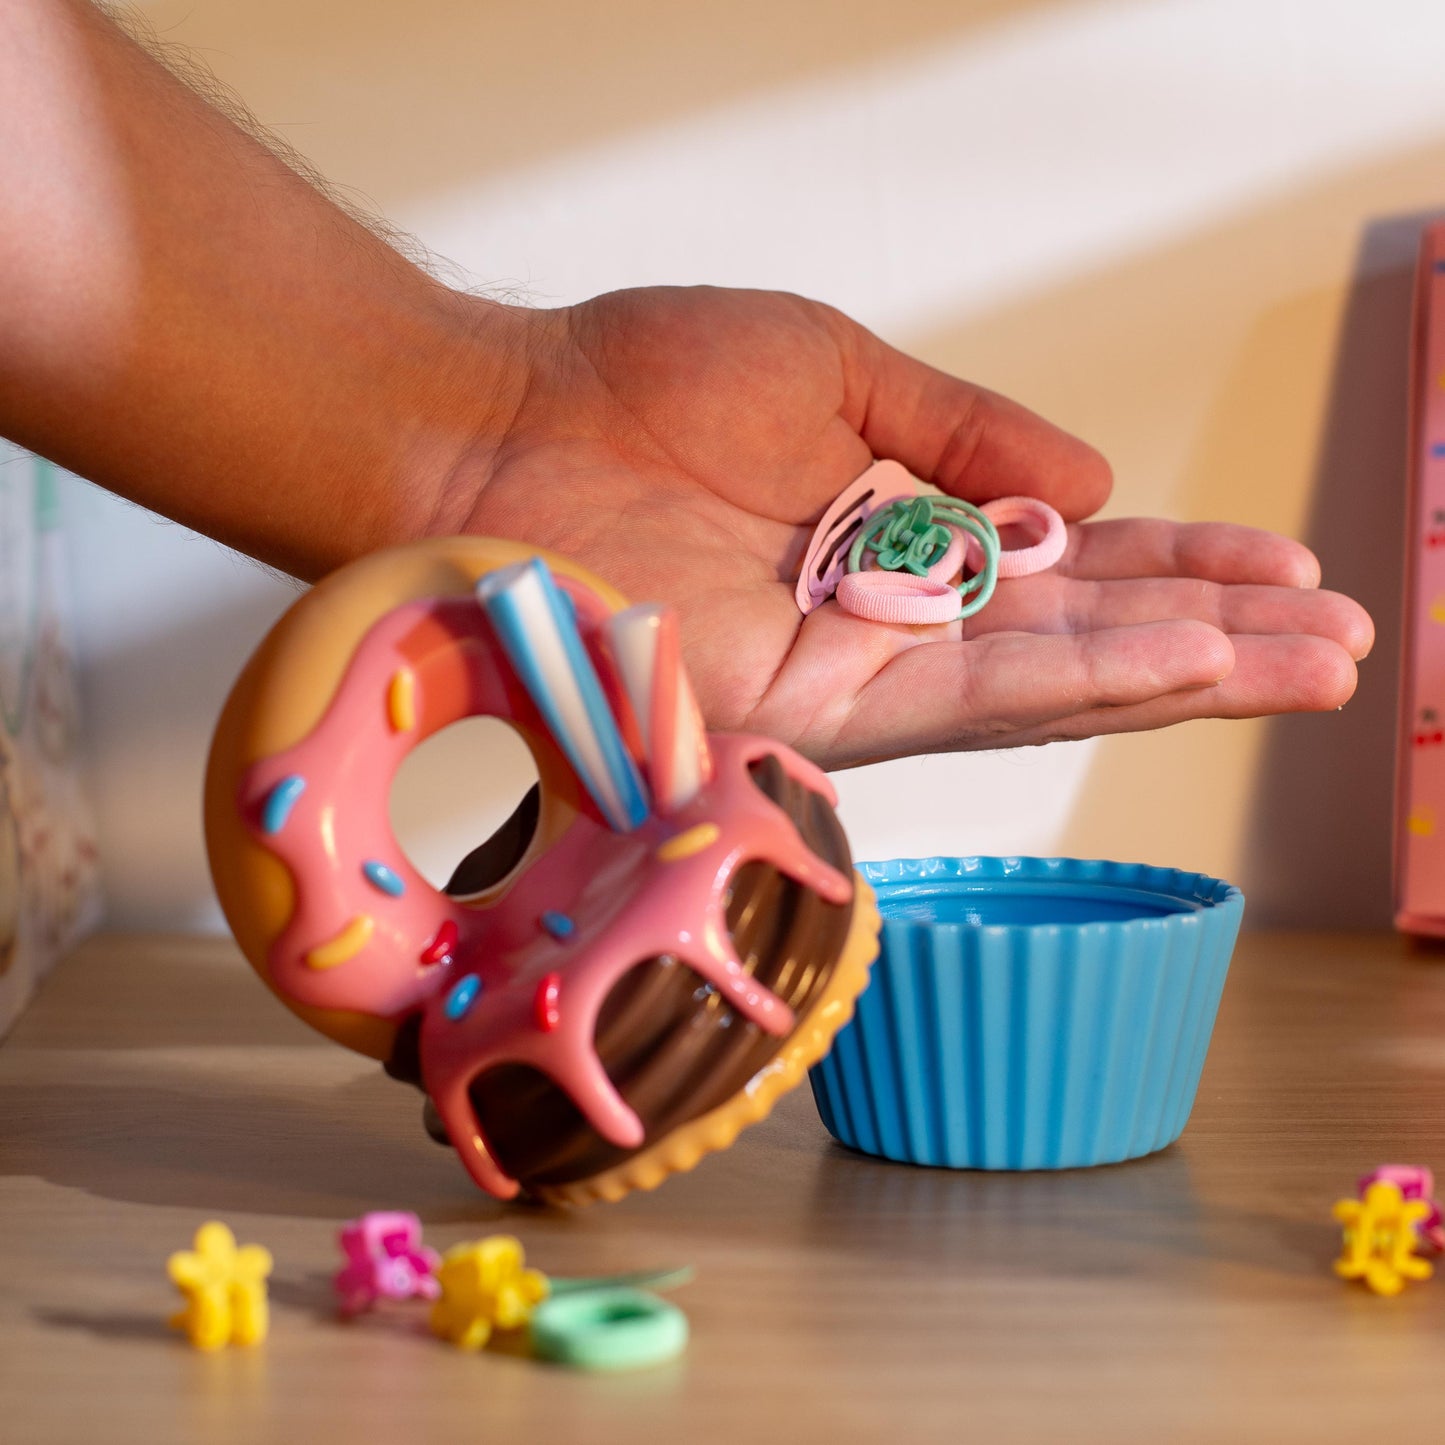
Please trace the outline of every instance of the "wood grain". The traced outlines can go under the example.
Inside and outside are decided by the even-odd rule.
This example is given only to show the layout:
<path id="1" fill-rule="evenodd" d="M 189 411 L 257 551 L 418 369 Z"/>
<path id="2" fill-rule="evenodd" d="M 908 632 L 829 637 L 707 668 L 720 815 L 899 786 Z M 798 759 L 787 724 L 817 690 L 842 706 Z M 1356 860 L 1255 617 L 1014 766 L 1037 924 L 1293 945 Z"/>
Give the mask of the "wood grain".
<path id="1" fill-rule="evenodd" d="M 266 994 L 227 943 L 169 938 L 103 937 L 69 960 L 0 1051 L 0 1440 L 21 1445 L 79 1442 L 576 1441 L 800 1441 L 1329 1442 L 1389 1431 L 1435 1439 L 1445 1398 L 1445 1277 L 1383 1301 L 1330 1275 L 1338 1240 L 1328 1209 L 1362 1171 L 1387 1160 L 1445 1166 L 1445 962 L 1385 935 L 1256 934 L 1241 941 L 1194 1117 L 1182 1143 L 1145 1162 L 1067 1174 L 983 1175 L 912 1169 L 869 1160 L 830 1144 L 804 1090 L 727 1152 L 649 1195 L 577 1213 L 499 1206 L 475 1194 L 455 1160 L 423 1135 L 417 1097 L 294 1021 Z M 500 1352 L 467 1358 L 431 1340 L 403 1309 L 341 1327 L 329 1315 L 340 1221 L 374 1207 L 415 1208 L 437 1246 L 503 1228 L 519 1235 L 541 1269 L 576 1275 L 691 1262 L 699 1277 L 677 1296 L 694 1327 L 687 1358 L 651 1372 L 610 1379 L 573 1375 Z M 211 1215 L 275 1253 L 273 1336 L 262 1349 L 201 1357 L 163 1327 L 174 1302 L 163 1263 Z"/>

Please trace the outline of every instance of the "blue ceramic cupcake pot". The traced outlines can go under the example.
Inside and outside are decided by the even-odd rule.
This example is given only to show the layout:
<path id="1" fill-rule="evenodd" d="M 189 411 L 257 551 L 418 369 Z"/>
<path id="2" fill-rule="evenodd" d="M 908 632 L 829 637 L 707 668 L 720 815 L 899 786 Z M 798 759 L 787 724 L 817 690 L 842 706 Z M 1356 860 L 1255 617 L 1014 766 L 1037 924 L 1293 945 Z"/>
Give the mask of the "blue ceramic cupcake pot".
<path id="1" fill-rule="evenodd" d="M 1245 899 L 1236 887 L 1203 875 L 1144 865 L 1063 859 L 931 858 L 859 864 L 876 893 L 883 920 L 880 954 L 853 1020 L 810 1076 L 823 1123 L 841 1143 L 862 1151 L 906 1163 L 989 1169 L 1058 1169 L 1115 1162 L 1155 1152 L 1180 1137 L 1194 1101 Z"/>

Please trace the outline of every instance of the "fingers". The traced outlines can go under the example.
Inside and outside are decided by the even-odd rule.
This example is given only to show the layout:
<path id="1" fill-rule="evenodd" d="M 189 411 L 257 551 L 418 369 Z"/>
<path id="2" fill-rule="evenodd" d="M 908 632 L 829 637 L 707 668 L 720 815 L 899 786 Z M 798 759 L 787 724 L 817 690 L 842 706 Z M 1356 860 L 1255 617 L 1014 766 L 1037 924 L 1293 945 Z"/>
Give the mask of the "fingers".
<path id="1" fill-rule="evenodd" d="M 1127 707 L 1094 710 L 1058 719 L 1048 725 L 1019 732 L 1008 741 L 1019 746 L 1127 732 L 1152 730 L 1187 721 L 1208 718 L 1244 719 L 1284 712 L 1324 712 L 1343 707 L 1355 690 L 1357 675 L 1353 661 L 1335 643 L 1316 637 L 1234 637 L 1236 664 L 1230 676 L 1212 688 L 1172 694 Z"/>
<path id="2" fill-rule="evenodd" d="M 1368 654 L 1374 641 L 1374 627 L 1366 611 L 1347 596 L 1322 590 L 1282 586 L 1232 585 L 1170 577 L 1120 581 L 1079 581 L 1052 573 L 1000 583 L 989 606 L 966 624 L 966 636 L 974 637 L 993 632 L 1087 632 L 1183 618 L 1207 623 L 1227 634 L 1311 635 L 1331 640 L 1356 661 Z"/>
<path id="3" fill-rule="evenodd" d="M 1018 746 L 1159 728 L 1199 718 L 1246 718 L 1286 712 L 1328 711 L 1345 705 L 1357 682 L 1355 664 L 1337 643 L 1317 636 L 1225 636 L 1199 623 L 1182 621 L 1116 629 L 1086 637 L 999 635 L 963 644 L 923 644 L 896 656 L 861 693 L 847 721 L 830 740 L 799 739 L 811 754 L 833 767 L 918 752 Z"/>
<path id="4" fill-rule="evenodd" d="M 922 643 L 898 654 L 861 689 L 854 707 L 825 750 L 827 765 L 839 766 L 871 758 L 984 746 L 1008 746 L 1016 737 L 1095 710 L 1140 707 L 1181 689 L 1212 689 L 1235 666 L 1231 641 L 1213 627 L 1188 619 L 1079 635 L 992 634 L 963 644 L 952 642 Z"/>
<path id="5" fill-rule="evenodd" d="M 1071 521 L 1092 514 L 1107 500 L 1113 481 L 1108 463 L 1092 447 L 1007 398 L 957 379 L 899 351 L 850 322 L 845 354 L 850 360 L 847 407 L 851 421 L 876 457 L 897 460 L 914 473 L 952 494 L 979 503 L 1004 496 L 1026 494 L 1045 499 Z"/>
<path id="6" fill-rule="evenodd" d="M 1320 583 L 1320 565 L 1308 548 L 1292 540 L 1264 530 L 1227 523 L 1174 523 L 1161 520 L 1132 518 L 1097 522 L 1070 529 L 1069 546 L 1056 568 L 1062 574 L 1086 580 L 1157 577 L 1195 577 L 1219 583 L 1251 583 L 1312 589 Z"/>

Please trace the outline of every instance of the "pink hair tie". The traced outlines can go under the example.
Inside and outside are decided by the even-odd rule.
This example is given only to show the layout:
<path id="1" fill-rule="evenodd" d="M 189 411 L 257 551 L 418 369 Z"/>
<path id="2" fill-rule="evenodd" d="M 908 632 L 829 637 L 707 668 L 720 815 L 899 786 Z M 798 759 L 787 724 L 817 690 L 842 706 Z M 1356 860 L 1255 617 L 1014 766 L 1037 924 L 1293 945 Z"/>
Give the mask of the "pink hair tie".
<path id="1" fill-rule="evenodd" d="M 1032 497 L 1017 496 L 993 500 L 980 508 L 996 527 L 1021 526 L 1034 538 L 1030 545 L 1015 549 L 1000 548 L 997 571 L 999 579 L 1022 577 L 1047 569 L 1059 560 L 1067 546 L 1067 532 L 1061 515 L 1047 503 Z M 982 567 L 984 558 L 983 549 L 976 539 L 969 538 L 967 555 L 968 566 L 976 571 Z"/>
<path id="2" fill-rule="evenodd" d="M 869 571 L 845 574 L 838 586 L 835 598 L 844 610 L 863 619 L 879 622 L 912 625 L 929 625 L 953 621 L 961 615 L 960 594 L 944 581 L 905 572 Z"/>

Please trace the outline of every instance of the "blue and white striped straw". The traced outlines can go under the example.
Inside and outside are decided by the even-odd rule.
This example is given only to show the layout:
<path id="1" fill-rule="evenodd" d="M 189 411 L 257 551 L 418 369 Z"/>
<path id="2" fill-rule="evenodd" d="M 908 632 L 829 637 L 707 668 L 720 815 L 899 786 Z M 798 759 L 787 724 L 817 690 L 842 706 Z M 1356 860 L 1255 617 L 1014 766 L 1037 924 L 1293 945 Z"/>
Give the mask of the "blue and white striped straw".
<path id="1" fill-rule="evenodd" d="M 544 718 L 553 737 L 610 826 L 619 833 L 629 831 L 643 822 L 650 810 L 640 775 L 626 748 L 596 672 L 578 631 L 573 607 L 539 558 L 492 571 L 477 582 L 476 593 L 513 667 Z"/>

